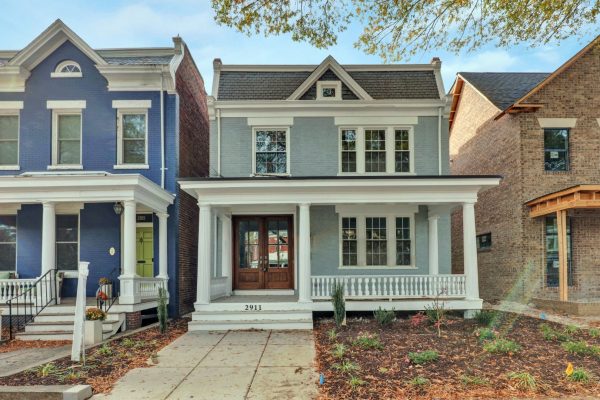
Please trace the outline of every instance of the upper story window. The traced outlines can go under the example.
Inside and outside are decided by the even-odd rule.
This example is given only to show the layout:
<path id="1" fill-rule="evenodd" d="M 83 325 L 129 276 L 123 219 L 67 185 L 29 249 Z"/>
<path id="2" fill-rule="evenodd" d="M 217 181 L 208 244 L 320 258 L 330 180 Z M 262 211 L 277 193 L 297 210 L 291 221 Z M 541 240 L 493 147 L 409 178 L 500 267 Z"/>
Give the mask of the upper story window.
<path id="1" fill-rule="evenodd" d="M 51 73 L 51 77 L 56 78 L 77 78 L 82 77 L 82 71 L 80 65 L 76 62 L 71 60 L 67 60 L 58 64 L 54 72 Z"/>
<path id="2" fill-rule="evenodd" d="M 137 111 L 119 111 L 118 115 L 119 127 L 118 154 L 118 159 L 117 161 L 119 165 L 126 165 L 130 167 L 135 166 L 145 166 L 148 164 L 147 155 L 147 110 Z"/>
<path id="3" fill-rule="evenodd" d="M 477 245 L 477 250 L 480 251 L 490 250 L 492 246 L 492 237 L 491 233 L 487 233 L 483 234 L 477 235 L 476 239 Z"/>
<path id="4" fill-rule="evenodd" d="M 16 216 L 12 215 L 8 215 L 6 216 L 0 216 L 0 272 L 11 271 L 16 271 L 16 249 L 17 233 Z"/>
<path id="5" fill-rule="evenodd" d="M 317 81 L 317 100 L 342 100 L 341 93 L 342 87 L 340 81 Z"/>
<path id="6" fill-rule="evenodd" d="M 413 159 L 412 128 L 388 127 L 375 128 L 351 127 L 340 128 L 340 174 L 351 173 L 389 173 L 408 174 L 413 173 Z"/>
<path id="7" fill-rule="evenodd" d="M 280 175 L 289 174 L 289 145 L 288 141 L 289 135 L 289 128 L 253 128 L 253 145 L 254 173 L 258 175 Z"/>
<path id="8" fill-rule="evenodd" d="M 5 168 L 18 167 L 19 161 L 18 157 L 19 151 L 19 116 L 18 111 L 14 113 L 0 113 L 0 169 Z"/>
<path id="9" fill-rule="evenodd" d="M 547 171 L 567 171 L 569 168 L 569 129 L 563 128 L 546 128 L 544 131 L 544 169 Z"/>
<path id="10" fill-rule="evenodd" d="M 74 111 L 70 110 L 66 111 L 54 110 L 53 113 L 53 166 L 73 167 L 77 167 L 81 166 L 81 154 L 82 118 L 81 111 Z"/>

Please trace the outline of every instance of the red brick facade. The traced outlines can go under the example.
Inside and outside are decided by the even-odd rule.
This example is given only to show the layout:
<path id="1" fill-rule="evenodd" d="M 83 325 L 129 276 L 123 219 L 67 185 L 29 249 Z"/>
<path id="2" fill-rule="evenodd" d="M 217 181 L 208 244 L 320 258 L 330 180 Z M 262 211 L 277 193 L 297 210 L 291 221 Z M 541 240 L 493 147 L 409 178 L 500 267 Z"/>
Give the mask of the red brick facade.
<path id="1" fill-rule="evenodd" d="M 506 114 L 495 120 L 500 111 L 470 85 L 465 82 L 450 138 L 451 170 L 453 174 L 498 174 L 504 177 L 500 186 L 482 193 L 476 206 L 477 234 L 492 232 L 492 249 L 478 253 L 480 293 L 485 300 L 507 299 L 525 301 L 534 296 L 557 298 L 557 289 L 545 287 L 545 274 L 546 268 L 543 218 L 531 218 L 524 204 L 534 198 L 578 184 L 600 184 L 600 100 L 600 45 L 596 44 L 524 103 L 543 105 L 537 111 L 514 114 Z M 572 227 L 574 285 L 569 288 L 569 299 L 600 298 L 600 210 L 571 211 Z M 576 118 L 576 124 L 569 133 L 569 170 L 564 172 L 544 171 L 544 132 L 537 118 Z M 453 215 L 452 233 L 453 271 L 462 271 L 462 238 L 461 211 Z"/>
<path id="2" fill-rule="evenodd" d="M 141 311 L 135 311 L 137 312 L 126 313 L 125 329 L 128 330 L 132 330 L 140 328 L 142 325 L 142 318 Z"/>

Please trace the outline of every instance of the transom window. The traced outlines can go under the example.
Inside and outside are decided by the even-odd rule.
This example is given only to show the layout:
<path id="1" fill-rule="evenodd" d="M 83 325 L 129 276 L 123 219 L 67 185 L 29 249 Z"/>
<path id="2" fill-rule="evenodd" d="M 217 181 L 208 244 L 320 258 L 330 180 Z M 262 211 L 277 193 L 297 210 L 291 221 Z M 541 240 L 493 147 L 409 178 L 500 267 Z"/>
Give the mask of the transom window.
<path id="1" fill-rule="evenodd" d="M 342 127 L 340 131 L 340 173 L 368 173 L 383 174 L 381 173 L 411 174 L 414 167 L 412 137 L 412 128 L 387 127 L 382 128 Z"/>
<path id="2" fill-rule="evenodd" d="M 51 77 L 70 77 L 68 78 L 82 77 L 82 71 L 80 65 L 76 62 L 71 60 L 67 60 L 58 64 L 54 71 L 51 75 Z"/>
<path id="3" fill-rule="evenodd" d="M 78 215 L 56 215 L 56 265 L 59 270 L 77 270 L 79 261 L 79 251 L 78 247 L 79 237 L 79 219 Z"/>
<path id="4" fill-rule="evenodd" d="M 53 165 L 64 165 L 68 166 L 81 165 L 81 138 L 82 120 L 80 112 L 65 112 L 55 111 L 53 114 L 54 124 L 53 130 L 54 144 L 54 156 Z"/>
<path id="5" fill-rule="evenodd" d="M 16 251 L 17 233 L 16 216 L 12 215 L 7 216 L 0 216 L 0 271 L 16 271 Z"/>
<path id="6" fill-rule="evenodd" d="M 14 166 L 18 165 L 19 139 L 19 114 L 11 115 L 0 115 L 0 166 Z"/>
<path id="7" fill-rule="evenodd" d="M 147 110 L 135 110 L 133 111 L 119 111 L 118 115 L 119 121 L 118 163 L 122 165 L 147 165 Z"/>
<path id="8" fill-rule="evenodd" d="M 544 129 L 544 167 L 546 171 L 567 171 L 569 168 L 569 129 L 559 128 L 554 128 L 550 129 Z"/>
<path id="9" fill-rule="evenodd" d="M 279 175 L 288 173 L 288 134 L 289 130 L 286 128 L 254 128 L 254 160 L 255 164 L 254 169 L 254 173 L 258 175 Z"/>

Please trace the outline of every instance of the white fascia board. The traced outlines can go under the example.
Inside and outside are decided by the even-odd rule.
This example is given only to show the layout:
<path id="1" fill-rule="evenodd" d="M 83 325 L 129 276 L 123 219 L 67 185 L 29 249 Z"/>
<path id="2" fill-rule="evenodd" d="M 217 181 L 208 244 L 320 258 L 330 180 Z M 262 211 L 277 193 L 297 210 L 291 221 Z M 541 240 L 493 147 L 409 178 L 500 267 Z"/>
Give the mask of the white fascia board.
<path id="1" fill-rule="evenodd" d="M 175 90 L 175 82 L 171 73 L 169 65 L 155 66 L 157 65 L 146 65 L 142 66 L 136 65 L 107 65 L 105 66 L 96 66 L 101 75 L 102 75 L 108 80 L 108 91 L 158 91 L 163 89 L 173 93 Z"/>
<path id="2" fill-rule="evenodd" d="M 339 214 L 352 215 L 359 215 L 372 212 L 382 214 L 414 214 L 418 213 L 419 204 L 397 204 L 393 205 L 387 204 L 378 206 L 375 210 L 366 210 L 364 205 L 356 204 L 339 204 L 335 206 L 335 212 Z"/>
<path id="3" fill-rule="evenodd" d="M 294 123 L 294 117 L 261 117 L 259 118 L 255 117 L 253 118 L 247 118 L 247 122 L 248 126 L 292 126 Z"/>
<path id="4" fill-rule="evenodd" d="M 19 110 L 23 109 L 23 101 L 0 101 L 0 110 Z"/>
<path id="5" fill-rule="evenodd" d="M 86 100 L 47 100 L 47 109 L 77 109 L 81 110 L 86 108 Z"/>
<path id="6" fill-rule="evenodd" d="M 25 84 L 31 73 L 24 68 L 19 66 L 14 66 L 4 65 L 0 67 L 0 92 L 25 92 Z"/>
<path id="7" fill-rule="evenodd" d="M 539 124 L 541 128 L 574 128 L 576 124 L 578 118 L 537 118 Z"/>
<path id="8" fill-rule="evenodd" d="M 133 109 L 148 109 L 152 107 L 152 100 L 112 100 L 112 108 L 119 109 L 126 109 L 124 108 Z"/>
<path id="9" fill-rule="evenodd" d="M 372 125 L 386 125 L 390 126 L 395 125 L 418 125 L 418 117 L 414 116 L 413 117 L 405 116 L 402 117 L 398 116 L 378 117 L 368 116 L 351 116 L 341 117 L 334 117 L 334 124 L 342 126 L 343 125 L 358 125 L 363 126 Z"/>

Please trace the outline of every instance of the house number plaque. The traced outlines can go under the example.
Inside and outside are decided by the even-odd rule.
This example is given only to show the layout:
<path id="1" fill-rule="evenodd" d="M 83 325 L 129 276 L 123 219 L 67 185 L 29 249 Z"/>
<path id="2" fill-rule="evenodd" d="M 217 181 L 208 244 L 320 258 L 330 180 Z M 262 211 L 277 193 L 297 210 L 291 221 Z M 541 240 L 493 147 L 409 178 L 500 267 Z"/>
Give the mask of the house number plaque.
<path id="1" fill-rule="evenodd" d="M 244 310 L 247 311 L 261 311 L 262 309 L 262 305 L 246 304 Z"/>

